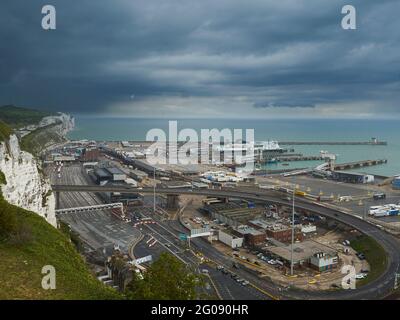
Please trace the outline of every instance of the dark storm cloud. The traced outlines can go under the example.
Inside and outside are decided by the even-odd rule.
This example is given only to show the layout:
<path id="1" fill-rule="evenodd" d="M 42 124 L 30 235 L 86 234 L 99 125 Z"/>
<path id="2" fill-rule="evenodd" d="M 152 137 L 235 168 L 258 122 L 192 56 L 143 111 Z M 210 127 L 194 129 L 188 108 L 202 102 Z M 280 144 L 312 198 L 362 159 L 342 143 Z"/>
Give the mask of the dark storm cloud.
<path id="1" fill-rule="evenodd" d="M 288 108 L 319 109 L 339 107 L 340 112 L 368 108 L 368 113 L 397 112 L 400 82 L 399 1 L 353 1 L 357 11 L 357 30 L 345 31 L 340 28 L 341 8 L 348 1 L 292 0 L 271 1 L 207 0 L 200 1 L 182 0 L 163 0 L 141 1 L 131 0 L 31 1 L 13 0 L 0 3 L 0 104 L 8 103 L 76 112 L 112 112 L 113 108 L 134 114 L 143 112 L 145 105 L 161 105 L 155 112 L 163 112 L 163 101 L 168 101 L 169 106 L 184 105 L 189 114 L 205 103 L 215 103 L 222 114 L 245 108 L 248 116 L 254 111 L 257 116 L 270 109 Z M 45 31 L 41 29 L 41 7 L 46 4 L 54 4 L 57 10 L 57 31 Z"/>

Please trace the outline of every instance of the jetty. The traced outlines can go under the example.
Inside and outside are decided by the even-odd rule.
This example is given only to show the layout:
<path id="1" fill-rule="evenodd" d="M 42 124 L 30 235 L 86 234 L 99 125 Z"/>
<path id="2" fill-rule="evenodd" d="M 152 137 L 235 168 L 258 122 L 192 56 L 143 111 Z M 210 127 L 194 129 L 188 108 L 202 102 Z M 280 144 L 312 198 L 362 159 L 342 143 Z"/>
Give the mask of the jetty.
<path id="1" fill-rule="evenodd" d="M 356 168 L 371 166 L 383 164 L 385 164 L 387 163 L 387 159 L 380 159 L 376 160 L 364 160 L 346 163 L 340 164 L 335 164 L 334 166 L 334 170 L 346 170 Z"/>
<path id="2" fill-rule="evenodd" d="M 372 140 L 366 141 L 281 141 L 280 140 L 279 145 L 368 145 L 375 146 L 379 145 L 380 146 L 389 144 L 386 142 L 388 141 L 381 141 L 375 138 L 370 139 Z"/>

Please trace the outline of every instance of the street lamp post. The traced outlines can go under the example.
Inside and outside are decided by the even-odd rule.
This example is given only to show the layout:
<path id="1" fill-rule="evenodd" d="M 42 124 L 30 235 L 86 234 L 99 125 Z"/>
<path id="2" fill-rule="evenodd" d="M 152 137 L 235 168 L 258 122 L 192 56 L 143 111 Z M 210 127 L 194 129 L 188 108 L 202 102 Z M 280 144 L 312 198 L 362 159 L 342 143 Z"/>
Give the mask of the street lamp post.
<path id="1" fill-rule="evenodd" d="M 156 170 L 154 166 L 153 168 L 153 212 L 155 215 L 156 211 L 156 196 L 155 191 L 156 185 L 155 172 Z"/>
<path id="2" fill-rule="evenodd" d="M 291 275 L 293 276 L 294 263 L 293 260 L 293 253 L 294 247 L 293 249 L 294 243 L 294 225 L 295 207 L 295 182 L 293 185 L 292 206 L 292 224 L 291 241 Z"/>

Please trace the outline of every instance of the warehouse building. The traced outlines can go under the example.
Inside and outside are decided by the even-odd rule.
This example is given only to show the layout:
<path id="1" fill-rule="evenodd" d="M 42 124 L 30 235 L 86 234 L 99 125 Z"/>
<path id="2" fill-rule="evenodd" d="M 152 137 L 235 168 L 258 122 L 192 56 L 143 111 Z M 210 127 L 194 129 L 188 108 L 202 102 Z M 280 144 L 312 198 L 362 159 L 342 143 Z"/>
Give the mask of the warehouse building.
<path id="1" fill-rule="evenodd" d="M 332 174 L 332 179 L 343 182 L 350 183 L 357 183 L 362 184 L 373 183 L 374 181 L 374 175 L 359 173 L 350 172 L 344 171 L 333 171 Z"/>
<path id="2" fill-rule="evenodd" d="M 107 181 L 120 182 L 126 181 L 127 177 L 125 173 L 119 169 L 115 167 L 111 167 L 109 168 L 99 168 L 95 170 L 94 171 L 94 178 L 97 184 L 102 185 L 106 183 Z"/>
<path id="3" fill-rule="evenodd" d="M 130 170 L 129 173 L 130 176 L 137 181 L 141 182 L 146 179 L 148 178 L 148 174 L 145 172 L 140 170 L 134 169 L 132 170 Z"/>
<path id="4" fill-rule="evenodd" d="M 232 248 L 237 248 L 242 247 L 243 243 L 243 237 L 239 237 L 233 234 L 234 233 L 230 230 L 223 230 L 225 231 L 219 230 L 218 235 L 218 240 L 223 243 L 227 245 Z"/>
<path id="5" fill-rule="evenodd" d="M 99 168 L 94 170 L 94 178 L 96 183 L 100 185 L 102 185 L 111 180 L 112 176 L 111 175 L 108 171 L 102 168 Z"/>
<path id="6" fill-rule="evenodd" d="M 100 151 L 96 148 L 84 148 L 81 155 L 81 160 L 85 162 L 93 162 L 98 161 L 98 160 L 100 156 Z"/>
<path id="7" fill-rule="evenodd" d="M 262 244 L 265 243 L 266 238 L 266 234 L 251 227 L 246 225 L 242 225 L 238 227 L 235 230 L 238 234 L 244 238 L 244 240 L 245 244 L 251 247 L 257 246 Z"/>
<path id="8" fill-rule="evenodd" d="M 295 243 L 293 250 L 293 258 L 294 266 L 298 268 L 301 267 L 310 267 L 321 272 L 332 270 L 338 266 L 339 260 L 337 251 L 330 247 L 314 241 L 309 240 L 301 243 Z M 269 247 L 268 250 L 272 255 L 279 258 L 287 266 L 291 266 L 291 244 L 286 246 L 279 246 Z"/>
<path id="9" fill-rule="evenodd" d="M 221 222 L 227 224 L 232 227 L 236 227 L 247 224 L 249 220 L 257 219 L 262 213 L 262 209 L 258 208 L 248 208 L 246 203 L 242 203 L 240 204 L 232 202 L 228 202 L 224 203 L 210 203 L 202 208 L 206 212 L 210 214 L 213 219 L 216 219 Z"/>
<path id="10" fill-rule="evenodd" d="M 291 233 L 292 235 L 291 227 L 278 222 L 269 222 L 259 219 L 249 221 L 249 225 L 253 227 L 258 230 L 262 231 L 266 234 L 268 238 L 271 238 L 284 243 L 291 242 Z M 295 225 L 295 231 L 294 235 L 295 241 L 303 241 L 303 233 L 301 229 L 301 225 Z"/>
<path id="11" fill-rule="evenodd" d="M 111 174 L 112 180 L 113 181 L 125 181 L 127 178 L 126 174 L 121 170 L 116 167 L 112 167 L 108 168 L 104 168 Z"/>
<path id="12" fill-rule="evenodd" d="M 287 243 L 291 242 L 292 236 L 292 229 L 288 226 L 281 224 L 277 223 L 268 227 L 266 231 L 267 236 L 281 242 Z M 294 240 L 297 241 L 303 241 L 304 236 L 300 229 L 296 226 L 294 230 Z"/>

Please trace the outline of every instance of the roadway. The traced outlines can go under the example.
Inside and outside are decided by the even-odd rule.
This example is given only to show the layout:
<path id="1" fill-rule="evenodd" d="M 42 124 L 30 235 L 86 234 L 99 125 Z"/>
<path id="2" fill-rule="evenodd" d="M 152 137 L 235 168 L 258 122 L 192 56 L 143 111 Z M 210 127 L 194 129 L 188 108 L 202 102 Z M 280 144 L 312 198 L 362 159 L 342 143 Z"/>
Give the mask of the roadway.
<path id="1" fill-rule="evenodd" d="M 388 258 L 387 268 L 383 274 L 375 280 L 361 287 L 354 290 L 326 291 L 311 292 L 301 291 L 287 291 L 283 293 L 275 286 L 264 281 L 260 281 L 258 276 L 254 275 L 252 282 L 258 284 L 262 289 L 275 295 L 283 295 L 290 298 L 303 299 L 375 299 L 383 297 L 393 289 L 395 274 L 399 268 L 400 260 L 400 255 L 399 251 L 400 245 L 399 240 L 377 227 L 359 218 L 336 209 L 330 208 L 321 203 L 315 203 L 299 197 L 295 207 L 317 213 L 350 226 L 367 235 L 375 239 L 383 247 L 387 254 Z M 158 188 L 154 189 L 157 194 L 187 194 L 231 198 L 235 198 L 273 203 L 277 203 L 289 206 L 292 204 L 282 194 L 262 192 L 246 192 L 233 189 L 179 189 Z M 71 192 L 75 191 L 94 192 L 153 193 L 153 188 L 137 188 L 89 186 L 67 185 L 54 185 L 52 187 L 54 192 Z M 192 243 L 200 248 L 207 257 L 224 265 L 231 264 L 231 260 L 222 255 L 211 246 L 201 239 L 193 239 Z M 238 274 L 245 271 L 239 268 Z M 247 277 L 250 273 L 246 271 Z"/>
<path id="2" fill-rule="evenodd" d="M 154 261 L 164 251 L 168 251 L 184 263 L 201 270 L 207 269 L 214 285 L 220 296 L 224 300 L 260 300 L 269 299 L 269 297 L 258 290 L 251 286 L 243 286 L 233 279 L 230 275 L 226 275 L 207 264 L 201 262 L 199 257 L 194 254 L 193 250 L 187 249 L 187 244 L 179 240 L 179 233 L 187 233 L 187 229 L 183 227 L 175 220 L 165 220 L 159 217 L 162 215 L 150 215 L 140 212 L 145 217 L 151 217 L 155 222 L 155 224 L 140 225 L 141 230 L 146 236 L 142 241 L 138 243 L 134 249 L 135 256 L 140 257 L 152 254 Z M 193 239 L 191 247 L 196 249 L 196 251 L 201 252 L 207 257 L 211 256 L 210 252 L 206 255 L 206 250 L 201 250 L 202 246 L 197 244 L 199 239 Z M 238 273 L 231 269 L 233 264 L 229 261 L 229 266 L 223 263 L 226 260 L 217 259 L 232 273 Z M 158 241 L 154 246 L 149 247 L 147 243 L 151 236 Z M 218 251 L 214 250 L 212 256 L 218 258 Z M 205 248 L 211 247 L 205 240 L 203 244 Z M 245 274 L 243 278 L 247 278 Z M 157 211 L 161 210 L 159 207 Z"/>

